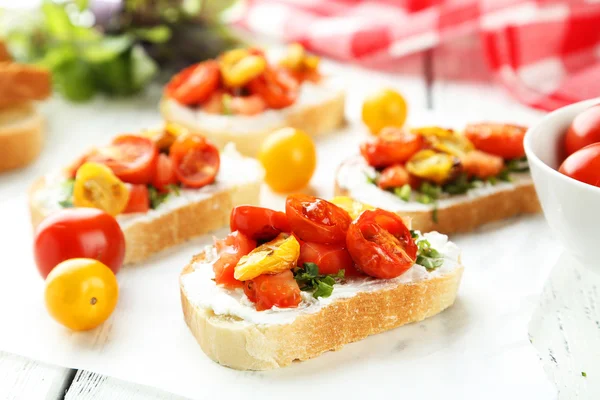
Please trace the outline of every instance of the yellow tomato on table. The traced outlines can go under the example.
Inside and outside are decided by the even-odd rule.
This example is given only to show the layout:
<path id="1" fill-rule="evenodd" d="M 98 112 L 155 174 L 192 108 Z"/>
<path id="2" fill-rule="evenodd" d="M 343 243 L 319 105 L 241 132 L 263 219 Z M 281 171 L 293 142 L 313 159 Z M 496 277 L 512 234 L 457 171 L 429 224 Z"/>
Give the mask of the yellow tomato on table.
<path id="1" fill-rule="evenodd" d="M 303 131 L 291 128 L 283 128 L 273 133 L 265 139 L 261 146 L 258 157 L 266 172 L 265 179 L 266 183 L 275 191 L 280 192 L 290 192 L 298 190 L 307 185 L 311 178 L 316 167 L 316 149 L 313 141 L 311 137 Z"/>
<path id="2" fill-rule="evenodd" d="M 402 127 L 406 121 L 407 113 L 407 105 L 405 100 L 402 95 L 395 91 L 390 89 L 384 89 L 367 97 L 363 103 L 362 112 L 362 120 L 372 133 L 376 135 L 384 128 L 388 126 L 398 127 Z"/>
<path id="3" fill-rule="evenodd" d="M 111 315 L 117 304 L 119 293 L 118 283 L 114 274 L 108 267 L 99 261 L 83 258 L 77 258 L 63 261 L 51 271 L 46 280 L 45 297 L 46 306 L 50 315 L 59 323 L 75 331 L 82 331 L 92 329 L 100 325 Z"/>

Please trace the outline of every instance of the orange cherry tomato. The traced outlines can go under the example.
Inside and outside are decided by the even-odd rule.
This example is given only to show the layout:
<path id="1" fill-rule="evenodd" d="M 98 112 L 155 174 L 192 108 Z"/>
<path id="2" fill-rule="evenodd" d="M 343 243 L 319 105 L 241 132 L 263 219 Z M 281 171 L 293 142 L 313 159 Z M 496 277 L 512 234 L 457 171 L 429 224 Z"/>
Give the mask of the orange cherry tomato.
<path id="1" fill-rule="evenodd" d="M 239 281 L 234 278 L 234 269 L 241 258 L 249 253 L 256 248 L 256 242 L 240 232 L 236 231 L 229 234 L 225 239 L 215 240 L 215 244 L 219 257 L 212 266 L 215 273 L 215 282 L 229 288 L 242 287 L 243 282 Z"/>
<path id="2" fill-rule="evenodd" d="M 572 178 L 584 183 L 595 186 L 600 187 L 600 143 L 595 143 L 577 151 L 568 157 L 562 164 L 559 169 L 559 172 Z"/>
<path id="3" fill-rule="evenodd" d="M 157 188 L 160 192 L 164 192 L 168 191 L 168 185 L 176 185 L 178 181 L 173 164 L 172 160 L 167 154 L 161 153 L 158 157 L 156 164 L 156 167 L 152 181 L 152 185 Z"/>
<path id="4" fill-rule="evenodd" d="M 500 157 L 491 154 L 476 150 L 466 153 L 461 159 L 463 169 L 469 176 L 473 176 L 484 179 L 496 176 L 504 169 L 504 160 Z"/>
<path id="5" fill-rule="evenodd" d="M 121 268 L 125 255 L 125 240 L 122 230 L 114 217 L 99 209 L 87 208 L 68 208 L 54 212 L 44 219 L 36 228 L 34 246 L 34 254 L 39 273 L 44 279 L 60 262 L 74 258 L 94 258 L 106 265 L 116 274 Z"/>
<path id="6" fill-rule="evenodd" d="M 577 115 L 573 121 L 569 129 L 565 138 L 565 147 L 567 154 L 567 156 L 582 148 L 594 143 L 600 142 L 600 104 L 591 107 Z"/>
<path id="7" fill-rule="evenodd" d="M 251 280 L 244 282 L 244 292 L 250 301 L 255 302 L 257 311 L 261 311 L 269 309 L 275 306 L 282 308 L 294 308 L 298 306 L 302 300 L 300 289 L 290 269 L 274 275 L 261 275 Z"/>
<path id="8" fill-rule="evenodd" d="M 373 211 L 369 210 L 363 212 L 359 218 L 351 224 L 347 234 L 347 248 L 359 270 L 373 277 L 384 279 L 390 279 L 400 276 L 410 268 L 415 262 L 418 248 L 409 230 L 399 216 L 394 213 L 378 209 Z"/>
<path id="9" fill-rule="evenodd" d="M 115 138 L 110 146 L 93 150 L 86 158 L 86 162 L 95 162 L 103 164 L 109 167 L 119 179 L 126 183 L 139 184 L 146 184 L 151 182 L 154 173 L 155 165 L 158 154 L 158 149 L 155 143 L 149 138 L 136 135 L 122 135 Z"/>
<path id="10" fill-rule="evenodd" d="M 231 231 L 239 231 L 254 240 L 265 242 L 272 240 L 282 232 L 291 232 L 291 230 L 285 213 L 265 208 L 252 206 L 238 206 L 233 209 L 230 216 L 230 227 Z"/>
<path id="11" fill-rule="evenodd" d="M 352 220 L 348 213 L 341 208 L 325 200 L 311 196 L 298 194 L 289 196 L 286 201 L 286 214 L 293 233 L 304 241 L 318 243 L 335 244 L 344 243 L 348 228 Z"/>
<path id="12" fill-rule="evenodd" d="M 170 156 L 177 179 L 185 185 L 191 188 L 200 188 L 215 181 L 220 165 L 220 156 L 217 148 L 203 137 L 198 135 L 184 135 L 176 140 L 171 147 L 169 156 Z"/>
<path id="13" fill-rule="evenodd" d="M 525 156 L 523 141 L 527 128 L 522 126 L 506 124 L 491 123 L 468 124 L 465 130 L 465 136 L 472 142 L 476 149 L 507 159 L 513 159 L 520 158 Z"/>
<path id="14" fill-rule="evenodd" d="M 150 208 L 150 204 L 149 193 L 148 189 L 146 185 L 139 184 L 137 185 L 130 185 L 129 190 L 129 199 L 126 207 L 123 213 L 142 213 L 147 212 Z"/>
<path id="15" fill-rule="evenodd" d="M 269 67 L 261 75 L 249 82 L 247 86 L 251 93 L 260 96 L 271 109 L 279 109 L 287 107 L 294 103 L 298 95 L 298 83 L 284 68 Z"/>
<path id="16" fill-rule="evenodd" d="M 318 266 L 320 274 L 336 274 L 342 269 L 351 274 L 354 272 L 354 263 L 350 255 L 345 247 L 345 243 L 332 245 L 308 242 L 302 242 L 300 249 L 300 255 L 298 261 L 298 266 L 302 268 L 304 263 L 314 263 Z"/>
<path id="17" fill-rule="evenodd" d="M 416 153 L 424 147 L 424 140 L 422 136 L 414 134 L 409 131 L 398 128 L 389 127 L 382 130 L 378 136 L 371 140 L 361 145 L 361 153 L 369 165 L 376 168 L 380 168 L 403 163 L 410 159 Z"/>
<path id="18" fill-rule="evenodd" d="M 186 105 L 194 105 L 199 104 L 207 100 L 214 91 L 218 88 L 220 81 L 220 71 L 218 62 L 214 60 L 209 60 L 191 66 L 186 68 L 173 77 L 166 87 L 165 90 L 167 96 L 176 100 L 180 103 Z"/>
<path id="19" fill-rule="evenodd" d="M 393 165 L 385 168 L 380 175 L 377 183 L 380 188 L 385 190 L 392 188 L 401 187 L 405 185 L 411 183 L 411 179 L 410 175 L 403 166 L 398 164 L 399 165 Z"/>
<path id="20" fill-rule="evenodd" d="M 118 301 L 119 289 L 115 275 L 107 266 L 96 260 L 84 258 L 75 258 L 64 261 L 55 267 L 46 279 L 45 301 L 48 312 L 59 323 L 75 331 L 83 331 L 95 328 L 108 319 L 114 310 Z"/>

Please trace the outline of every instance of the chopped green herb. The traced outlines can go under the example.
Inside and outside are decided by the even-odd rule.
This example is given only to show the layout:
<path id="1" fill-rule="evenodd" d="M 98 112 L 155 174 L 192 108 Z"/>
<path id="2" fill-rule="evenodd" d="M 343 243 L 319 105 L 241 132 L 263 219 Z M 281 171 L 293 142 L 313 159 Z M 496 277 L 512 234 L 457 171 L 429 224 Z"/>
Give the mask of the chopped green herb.
<path id="1" fill-rule="evenodd" d="M 423 204 L 429 204 L 433 203 L 434 199 L 433 199 L 429 196 L 425 194 L 422 194 L 417 197 L 417 201 Z"/>
<path id="2" fill-rule="evenodd" d="M 404 201 L 409 201 L 412 191 L 410 184 L 406 184 L 401 187 L 398 187 L 394 189 L 394 194 L 398 197 Z"/>
<path id="3" fill-rule="evenodd" d="M 583 377 L 587 377 L 587 373 L 584 371 L 582 371 L 581 374 Z"/>
<path id="4" fill-rule="evenodd" d="M 158 207 L 164 202 L 165 202 L 168 197 L 170 193 L 171 192 L 159 192 L 157 188 L 151 185 L 148 185 L 149 196 L 150 202 L 150 206 L 152 209 L 156 209 Z"/>
<path id="5" fill-rule="evenodd" d="M 445 192 L 452 195 L 457 194 L 463 194 L 473 187 L 471 182 L 470 182 L 467 173 L 461 173 L 455 180 L 443 186 L 442 189 Z"/>
<path id="6" fill-rule="evenodd" d="M 232 98 L 231 95 L 227 94 L 224 94 L 222 97 L 223 113 L 225 115 L 232 115 L 233 113 L 231 107 L 231 102 Z"/>
<path id="7" fill-rule="evenodd" d="M 68 179 L 62 183 L 60 188 L 61 196 L 61 200 L 57 201 L 59 205 L 64 208 L 69 208 L 74 207 L 73 201 L 74 179 Z"/>
<path id="8" fill-rule="evenodd" d="M 505 169 L 506 169 L 510 172 L 525 172 L 529 171 L 529 167 L 527 158 L 525 157 L 521 157 L 523 158 L 512 159 L 507 161 L 505 165 Z"/>
<path id="9" fill-rule="evenodd" d="M 432 219 L 434 223 L 438 223 L 438 207 L 437 203 L 438 202 L 434 203 L 434 207 L 432 213 Z"/>
<path id="10" fill-rule="evenodd" d="M 511 171 L 507 168 L 504 168 L 497 176 L 496 178 L 499 180 L 507 182 L 511 182 L 512 180 L 512 179 L 510 175 Z"/>
<path id="11" fill-rule="evenodd" d="M 180 194 L 180 186 L 177 184 L 170 184 L 166 186 L 170 193 L 171 191 L 174 195 L 179 196 Z"/>
<path id="12" fill-rule="evenodd" d="M 487 181 L 492 185 L 496 185 L 498 182 L 498 178 L 493 176 L 489 178 L 488 179 Z"/>
<path id="13" fill-rule="evenodd" d="M 427 239 L 422 239 L 417 242 L 418 249 L 416 263 L 424 267 L 429 271 L 431 271 L 443 265 L 444 261 L 442 255 L 436 250 L 432 248 L 430 243 Z"/>
<path id="14" fill-rule="evenodd" d="M 368 183 L 375 184 L 376 186 L 377 182 L 377 176 L 374 177 L 367 174 L 365 174 L 366 178 Z"/>
<path id="15" fill-rule="evenodd" d="M 331 274 L 323 275 L 319 274 L 319 270 L 317 264 L 313 263 L 304 263 L 302 268 L 294 268 L 294 277 L 302 291 L 313 291 L 313 298 L 324 297 L 329 297 L 333 291 L 333 287 L 337 280 L 344 279 L 345 271 L 341 270 L 336 274 Z"/>
<path id="16" fill-rule="evenodd" d="M 427 196 L 432 200 L 436 200 L 440 197 L 442 193 L 442 189 L 440 186 L 427 182 L 423 182 L 419 188 L 419 192 Z"/>
<path id="17" fill-rule="evenodd" d="M 414 239 L 418 238 L 419 236 L 416 232 L 415 230 L 410 230 L 411 237 Z"/>

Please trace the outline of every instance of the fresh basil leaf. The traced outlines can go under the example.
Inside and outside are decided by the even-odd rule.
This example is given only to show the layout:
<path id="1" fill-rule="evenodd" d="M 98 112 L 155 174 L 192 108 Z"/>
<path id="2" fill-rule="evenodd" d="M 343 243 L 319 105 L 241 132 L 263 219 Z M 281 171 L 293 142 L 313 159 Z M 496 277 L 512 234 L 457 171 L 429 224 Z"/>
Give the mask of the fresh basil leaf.
<path id="1" fill-rule="evenodd" d="M 307 275 L 313 277 L 311 278 L 316 278 L 319 274 L 319 270 L 317 264 L 310 262 L 305 262 L 303 265 Z"/>
<path id="2" fill-rule="evenodd" d="M 470 182 L 466 173 L 461 173 L 455 180 L 443 186 L 442 189 L 446 193 L 454 195 L 467 193 L 466 192 L 473 187 L 472 186 L 471 182 Z"/>
<path id="3" fill-rule="evenodd" d="M 498 182 L 498 178 L 493 176 L 491 177 L 489 177 L 487 181 L 492 185 L 496 185 Z"/>
<path id="4" fill-rule="evenodd" d="M 322 297 L 325 298 L 330 297 L 333 291 L 333 284 L 329 284 L 321 280 L 317 282 L 317 286 L 315 291 L 313 293 L 313 297 L 316 298 Z"/>
<path id="5" fill-rule="evenodd" d="M 333 285 L 335 284 L 335 280 L 332 275 L 327 275 L 320 279 L 320 281 L 332 286 Z"/>
<path id="6" fill-rule="evenodd" d="M 416 232 L 415 230 L 410 230 L 411 237 L 414 239 L 418 238 L 419 236 Z"/>
<path id="7" fill-rule="evenodd" d="M 170 193 L 175 194 L 173 195 L 179 196 L 181 192 L 180 191 L 181 189 L 179 185 L 177 184 L 170 184 L 166 186 L 166 187 Z"/>
<path id="8" fill-rule="evenodd" d="M 170 194 L 170 192 L 163 193 L 159 192 L 157 188 L 151 185 L 148 185 L 149 196 L 150 202 L 150 206 L 153 210 L 154 209 L 158 208 L 160 205 L 166 201 Z"/>
<path id="9" fill-rule="evenodd" d="M 437 250 L 432 248 L 429 241 L 425 239 L 422 239 L 417 242 L 418 249 L 416 263 L 423 266 L 429 271 L 431 271 L 443 265 L 444 261 L 443 257 L 441 255 Z"/>
<path id="10" fill-rule="evenodd" d="M 406 184 L 401 187 L 397 188 L 394 189 L 394 194 L 398 197 L 404 201 L 409 201 L 411 196 L 412 190 L 410 184 Z"/>
<path id="11" fill-rule="evenodd" d="M 419 192 L 427 196 L 432 200 L 436 200 L 437 199 L 441 196 L 442 192 L 442 188 L 440 186 L 427 182 L 423 182 L 419 188 Z"/>

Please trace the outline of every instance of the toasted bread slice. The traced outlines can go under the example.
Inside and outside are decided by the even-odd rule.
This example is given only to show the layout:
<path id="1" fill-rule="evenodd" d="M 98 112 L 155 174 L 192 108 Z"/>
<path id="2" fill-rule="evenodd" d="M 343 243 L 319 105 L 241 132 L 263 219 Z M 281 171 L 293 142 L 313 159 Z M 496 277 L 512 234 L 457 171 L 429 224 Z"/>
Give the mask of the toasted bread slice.
<path id="1" fill-rule="evenodd" d="M 395 212 L 399 215 L 412 218 L 412 228 L 423 232 L 436 231 L 446 234 L 471 231 L 484 224 L 505 219 L 522 214 L 540 213 L 541 209 L 532 180 L 528 173 L 515 174 L 514 182 L 501 182 L 494 186 L 488 184 L 480 189 L 474 189 L 463 195 L 453 195 L 448 199 L 440 200 L 437 205 L 425 205 L 414 201 L 406 202 L 387 191 L 382 190 L 367 181 L 368 166 L 362 157 L 358 156 L 343 162 L 337 170 L 334 189 L 335 195 L 351 197 L 361 202 L 380 208 Z"/>
<path id="2" fill-rule="evenodd" d="M 122 228 L 126 242 L 125 264 L 142 261 L 157 252 L 228 225 L 231 209 L 236 206 L 246 204 L 254 205 L 259 203 L 260 186 L 263 172 L 257 161 L 242 157 L 238 154 L 227 151 L 231 156 L 221 155 L 221 169 L 216 182 L 201 189 L 182 189 L 178 196 L 174 195 L 157 208 L 146 213 L 125 214 L 117 216 L 117 220 Z M 35 228 L 46 216 L 61 207 L 51 202 L 56 196 L 56 185 L 60 183 L 61 175 L 57 174 L 39 178 L 29 190 L 29 205 L 32 224 Z M 63 181 L 67 178 L 62 176 Z"/>
<path id="3" fill-rule="evenodd" d="M 43 131 L 45 123 L 42 116 L 34 107 L 32 103 L 22 103 L 9 108 L 0 109 L 0 172 L 8 170 L 22 167 L 32 162 L 40 153 L 43 143 Z"/>
<path id="4" fill-rule="evenodd" d="M 0 62 L 0 109 L 14 106 L 16 104 L 37 100 L 43 100 L 50 96 L 52 89 L 52 85 L 50 72 L 45 69 L 31 65 L 19 64 L 8 61 Z"/>
<path id="5" fill-rule="evenodd" d="M 242 154 L 255 157 L 258 153 L 262 141 L 275 130 L 288 126 L 300 129 L 315 137 L 331 132 L 344 125 L 345 121 L 344 113 L 345 93 L 337 87 L 325 88 L 301 95 L 295 104 L 282 110 L 268 110 L 255 116 L 241 116 L 213 115 L 182 105 L 171 99 L 163 98 L 160 105 L 161 113 L 166 121 L 178 123 L 190 130 L 204 135 L 221 148 L 227 143 L 233 142 Z"/>
<path id="6" fill-rule="evenodd" d="M 211 279 L 212 269 L 210 263 L 216 256 L 214 250 L 209 248 L 195 257 L 190 264 L 185 267 L 180 276 L 180 287 L 182 304 L 185 321 L 206 355 L 222 365 L 241 370 L 264 370 L 287 366 L 296 360 L 306 360 L 331 350 L 339 350 L 345 345 L 408 323 L 420 321 L 439 313 L 452 305 L 455 301 L 463 270 L 459 256 L 441 272 L 429 274 L 423 267 L 416 265 L 396 279 L 384 280 L 369 278 L 348 278 L 345 284 L 336 284 L 331 298 L 314 300 L 309 293 L 303 292 L 303 300 L 298 309 L 288 309 L 256 311 L 243 294 L 232 293 L 217 307 L 206 302 L 205 296 L 224 296 L 226 289 L 218 287 Z M 231 301 L 238 301 L 242 311 L 232 312 Z M 338 289 L 341 295 L 334 298 Z M 339 286 L 346 286 L 343 291 Z"/>

